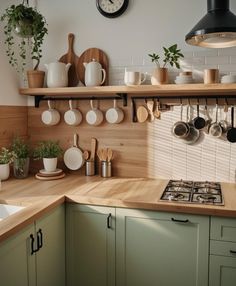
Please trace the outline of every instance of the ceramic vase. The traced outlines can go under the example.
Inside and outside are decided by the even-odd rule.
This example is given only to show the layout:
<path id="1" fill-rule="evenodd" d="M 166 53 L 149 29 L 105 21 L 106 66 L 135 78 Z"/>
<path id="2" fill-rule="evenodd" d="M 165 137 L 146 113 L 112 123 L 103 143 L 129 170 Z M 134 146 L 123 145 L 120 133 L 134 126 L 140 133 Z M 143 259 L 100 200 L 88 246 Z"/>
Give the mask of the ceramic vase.
<path id="1" fill-rule="evenodd" d="M 10 167 L 9 163 L 5 164 L 0 164 L 0 180 L 1 180 L 3 181 L 8 179 L 10 174 Z"/>
<path id="2" fill-rule="evenodd" d="M 58 159 L 56 158 L 43 158 L 44 169 L 48 172 L 54 172 L 57 168 L 57 163 Z"/>
<path id="3" fill-rule="evenodd" d="M 168 69 L 166 68 L 155 68 L 153 72 L 151 77 L 151 81 L 152 85 L 155 85 L 168 84 Z"/>

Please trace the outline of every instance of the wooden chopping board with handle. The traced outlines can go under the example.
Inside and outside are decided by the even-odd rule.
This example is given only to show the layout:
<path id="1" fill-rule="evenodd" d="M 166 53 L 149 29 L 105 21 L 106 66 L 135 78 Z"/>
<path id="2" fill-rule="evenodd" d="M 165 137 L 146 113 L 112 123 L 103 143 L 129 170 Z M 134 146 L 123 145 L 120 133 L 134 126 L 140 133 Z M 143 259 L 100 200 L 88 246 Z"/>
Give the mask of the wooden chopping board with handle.
<path id="1" fill-rule="evenodd" d="M 80 81 L 85 85 L 85 68 L 83 64 L 84 62 L 88 63 L 92 61 L 94 59 L 101 64 L 103 69 L 105 69 L 106 73 L 106 78 L 104 83 L 102 84 L 104 85 L 108 85 L 109 81 L 108 75 L 109 69 L 109 61 L 107 55 L 101 50 L 97 48 L 89 48 L 82 53 L 79 58 L 76 71 L 77 71 L 77 75 Z"/>
<path id="2" fill-rule="evenodd" d="M 68 86 L 71 87 L 77 86 L 79 82 L 79 79 L 76 72 L 76 68 L 79 58 L 75 53 L 73 48 L 74 40 L 74 35 L 73 33 L 69 33 L 68 36 L 68 49 L 67 53 L 62 56 L 59 60 L 59 62 L 66 63 L 64 64 L 71 63 L 71 67 L 69 68 L 68 75 Z"/>

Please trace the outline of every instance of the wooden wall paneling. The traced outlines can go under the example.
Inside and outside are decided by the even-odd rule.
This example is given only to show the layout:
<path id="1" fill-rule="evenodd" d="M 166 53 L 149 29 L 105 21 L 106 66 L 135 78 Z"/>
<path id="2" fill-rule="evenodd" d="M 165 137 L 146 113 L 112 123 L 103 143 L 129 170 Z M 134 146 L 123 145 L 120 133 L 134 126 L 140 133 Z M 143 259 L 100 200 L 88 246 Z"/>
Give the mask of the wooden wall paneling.
<path id="1" fill-rule="evenodd" d="M 0 147 L 8 147 L 11 143 L 14 136 L 17 135 L 21 137 L 23 139 L 27 139 L 28 134 L 27 130 L 28 120 L 28 112 L 27 107 L 19 106 L 0 106 Z"/>
<path id="2" fill-rule="evenodd" d="M 112 162 L 113 173 L 115 176 L 130 177 L 135 177 L 139 176 L 144 177 L 148 177 L 148 149 L 147 126 L 148 123 L 141 124 L 132 122 L 131 111 L 131 107 L 122 107 L 122 101 L 118 101 L 118 105 L 125 113 L 125 118 L 122 123 L 113 125 L 106 122 L 105 117 L 105 111 L 109 108 L 113 106 L 112 100 L 106 100 L 99 103 L 100 108 L 104 114 L 104 121 L 100 126 L 94 127 L 87 124 L 85 117 L 87 112 L 90 108 L 89 101 L 81 101 L 76 103 L 83 115 L 83 120 L 81 124 L 75 127 L 69 126 L 64 122 L 63 117 L 65 111 L 68 110 L 68 102 L 59 101 L 53 102 L 54 107 L 58 109 L 61 115 L 61 122 L 56 126 L 47 126 L 42 123 L 41 119 L 41 115 L 44 110 L 47 109 L 47 103 L 43 101 L 40 105 L 40 108 L 28 107 L 28 114 L 29 119 L 28 128 L 28 132 L 31 143 L 33 147 L 38 141 L 51 139 L 59 141 L 64 150 L 73 144 L 73 133 L 79 133 L 79 147 L 84 150 L 90 150 L 91 138 L 94 137 L 98 139 L 98 148 L 111 148 L 115 154 L 114 159 Z M 75 171 L 79 174 L 84 174 L 84 167 L 81 171 Z M 142 100 L 140 104 L 144 103 Z M 94 104 L 96 107 L 96 102 Z"/>

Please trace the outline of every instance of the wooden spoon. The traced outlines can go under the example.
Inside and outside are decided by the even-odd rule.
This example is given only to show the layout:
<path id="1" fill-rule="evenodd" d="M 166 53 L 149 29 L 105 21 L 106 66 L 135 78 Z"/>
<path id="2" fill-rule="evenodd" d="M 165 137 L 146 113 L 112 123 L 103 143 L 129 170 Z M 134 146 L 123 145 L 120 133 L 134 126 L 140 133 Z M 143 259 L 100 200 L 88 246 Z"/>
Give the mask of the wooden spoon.
<path id="1" fill-rule="evenodd" d="M 87 160 L 89 159 L 89 155 L 90 155 L 88 150 L 85 150 L 83 154 L 84 160 L 88 161 Z"/>
<path id="2" fill-rule="evenodd" d="M 107 150 L 106 149 L 102 149 L 102 161 L 106 161 L 107 159 Z"/>
<path id="3" fill-rule="evenodd" d="M 138 107 L 137 110 L 137 118 L 139 123 L 143 123 L 147 120 L 148 116 L 148 112 L 146 107 L 142 105 Z"/>
<path id="4" fill-rule="evenodd" d="M 103 154 L 102 149 L 100 149 L 97 151 L 97 155 L 100 161 L 103 161 Z"/>
<path id="5" fill-rule="evenodd" d="M 96 138 L 92 138 L 91 141 L 91 153 L 90 160 L 93 161 L 95 160 L 96 148 L 97 142 Z"/>
<path id="6" fill-rule="evenodd" d="M 147 104 L 148 112 L 149 110 L 150 120 L 151 122 L 154 121 L 155 118 L 153 113 L 154 101 L 152 100 L 148 100 L 146 104 Z"/>
<path id="7" fill-rule="evenodd" d="M 155 106 L 153 114 L 155 118 L 160 119 L 161 117 L 161 111 L 159 109 L 159 103 L 160 105 L 159 101 L 155 100 Z"/>

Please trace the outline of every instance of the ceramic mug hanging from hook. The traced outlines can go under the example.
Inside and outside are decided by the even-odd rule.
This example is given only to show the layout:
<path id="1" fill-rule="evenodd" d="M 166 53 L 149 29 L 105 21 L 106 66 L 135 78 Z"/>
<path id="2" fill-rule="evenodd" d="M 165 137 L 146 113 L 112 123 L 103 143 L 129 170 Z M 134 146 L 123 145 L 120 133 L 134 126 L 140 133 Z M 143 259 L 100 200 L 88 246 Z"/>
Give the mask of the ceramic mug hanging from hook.
<path id="1" fill-rule="evenodd" d="M 82 120 L 82 116 L 81 112 L 77 109 L 73 108 L 72 101 L 73 100 L 69 100 L 69 110 L 65 112 L 64 117 L 65 122 L 69 125 L 74 126 L 76 126 L 80 124 Z"/>
<path id="2" fill-rule="evenodd" d="M 44 124 L 52 126 L 53 125 L 57 125 L 59 123 L 60 119 L 60 114 L 56 109 L 52 108 L 50 100 L 48 100 L 48 110 L 46 110 L 42 113 L 41 118 L 41 119 Z"/>
<path id="3" fill-rule="evenodd" d="M 90 109 L 86 114 L 86 120 L 89 125 L 97 126 L 100 125 L 103 121 L 103 114 L 101 110 L 97 107 L 95 108 L 93 104 L 93 100 L 90 100 L 91 111 Z"/>
<path id="4" fill-rule="evenodd" d="M 106 111 L 106 116 L 105 114 L 107 122 L 111 124 L 116 124 L 120 123 L 123 119 L 124 117 L 124 113 L 122 109 L 118 107 L 117 108 L 117 103 L 116 99 L 114 99 L 113 104 L 114 104 L 112 108 L 111 108 Z"/>

